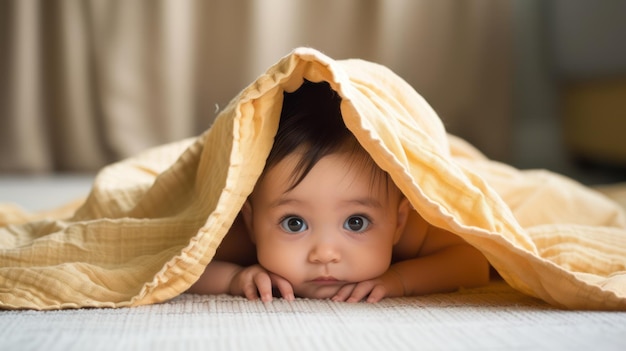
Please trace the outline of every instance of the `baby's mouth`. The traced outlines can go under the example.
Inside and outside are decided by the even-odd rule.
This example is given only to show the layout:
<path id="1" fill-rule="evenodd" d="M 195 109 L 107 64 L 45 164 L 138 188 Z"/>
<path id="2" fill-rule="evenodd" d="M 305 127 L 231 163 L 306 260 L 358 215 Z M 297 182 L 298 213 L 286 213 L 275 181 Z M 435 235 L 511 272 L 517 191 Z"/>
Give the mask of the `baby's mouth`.
<path id="1" fill-rule="evenodd" d="M 328 276 L 320 276 L 310 281 L 316 284 L 327 285 L 331 285 L 339 283 L 341 283 L 341 281 L 340 280 L 335 278 L 336 277 Z"/>

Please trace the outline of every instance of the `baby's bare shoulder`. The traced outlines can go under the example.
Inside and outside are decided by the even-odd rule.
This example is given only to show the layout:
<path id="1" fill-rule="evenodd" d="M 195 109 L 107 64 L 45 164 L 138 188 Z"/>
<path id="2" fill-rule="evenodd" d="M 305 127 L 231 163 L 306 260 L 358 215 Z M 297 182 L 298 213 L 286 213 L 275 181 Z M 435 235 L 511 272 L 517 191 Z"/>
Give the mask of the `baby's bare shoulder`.
<path id="1" fill-rule="evenodd" d="M 237 217 L 231 228 L 220 244 L 216 252 L 214 259 L 238 264 L 244 266 L 252 265 L 257 263 L 256 254 L 256 249 L 252 241 L 240 216 Z"/>
<path id="2" fill-rule="evenodd" d="M 423 245 L 427 235 L 428 229 L 430 225 L 415 211 L 410 212 L 405 229 L 397 244 L 394 246 L 393 253 L 393 258 L 394 262 L 400 261 L 417 257 L 419 256 Z"/>

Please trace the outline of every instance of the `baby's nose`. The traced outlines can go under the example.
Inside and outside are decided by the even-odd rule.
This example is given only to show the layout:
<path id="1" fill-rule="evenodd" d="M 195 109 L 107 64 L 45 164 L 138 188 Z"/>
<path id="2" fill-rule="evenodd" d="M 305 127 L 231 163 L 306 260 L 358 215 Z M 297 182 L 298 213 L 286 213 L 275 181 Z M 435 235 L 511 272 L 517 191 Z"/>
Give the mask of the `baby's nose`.
<path id="1" fill-rule="evenodd" d="M 340 251 L 335 244 L 331 242 L 323 241 L 315 244 L 311 249 L 309 253 L 309 261 L 315 263 L 334 263 L 339 262 L 341 256 Z"/>

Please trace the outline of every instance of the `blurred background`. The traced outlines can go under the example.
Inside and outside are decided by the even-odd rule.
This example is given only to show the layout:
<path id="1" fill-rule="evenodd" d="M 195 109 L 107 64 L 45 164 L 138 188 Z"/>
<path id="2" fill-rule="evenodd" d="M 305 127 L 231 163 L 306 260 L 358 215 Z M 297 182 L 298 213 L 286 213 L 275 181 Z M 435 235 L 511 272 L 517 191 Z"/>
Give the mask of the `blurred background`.
<path id="1" fill-rule="evenodd" d="M 0 175 L 92 173 L 107 164 L 135 154 L 150 147 L 196 135 L 209 128 L 220 108 L 265 70 L 297 46 L 311 46 L 336 59 L 357 57 L 387 65 L 423 95 L 439 114 L 450 133 L 463 137 L 491 158 L 522 168 L 547 168 L 591 185 L 626 180 L 626 45 L 622 44 L 626 31 L 626 0 L 543 0 L 301 0 L 144 0 L 1 0 L 0 11 Z"/>

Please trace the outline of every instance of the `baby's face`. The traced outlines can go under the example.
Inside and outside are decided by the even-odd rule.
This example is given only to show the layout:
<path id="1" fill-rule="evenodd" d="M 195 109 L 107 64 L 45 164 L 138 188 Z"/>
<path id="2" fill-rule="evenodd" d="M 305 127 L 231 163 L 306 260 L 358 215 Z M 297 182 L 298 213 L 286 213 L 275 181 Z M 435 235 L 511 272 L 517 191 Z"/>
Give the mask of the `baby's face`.
<path id="1" fill-rule="evenodd" d="M 344 285 L 378 277 L 387 270 L 391 262 L 392 248 L 402 232 L 406 216 L 400 214 L 403 207 L 409 208 L 391 181 L 377 180 L 373 183 L 371 170 L 361 166 L 352 164 L 345 154 L 332 154 L 321 159 L 299 185 L 289 191 L 291 173 L 299 159 L 299 153 L 293 153 L 269 170 L 258 184 L 244 209 L 244 216 L 256 246 L 259 263 L 266 269 L 288 280 L 292 285 L 297 296 L 313 298 L 330 298 Z"/>

